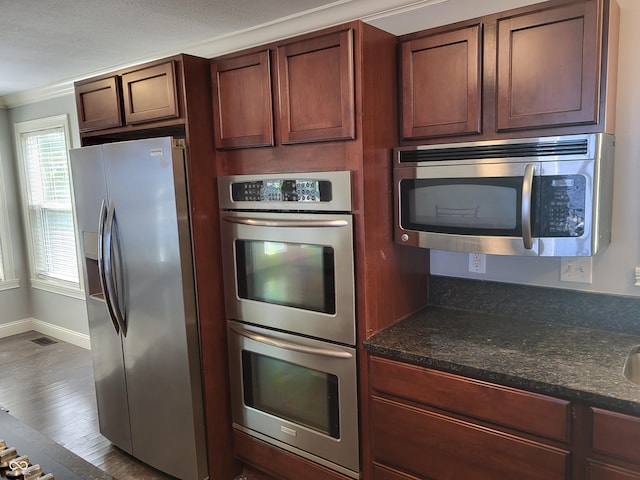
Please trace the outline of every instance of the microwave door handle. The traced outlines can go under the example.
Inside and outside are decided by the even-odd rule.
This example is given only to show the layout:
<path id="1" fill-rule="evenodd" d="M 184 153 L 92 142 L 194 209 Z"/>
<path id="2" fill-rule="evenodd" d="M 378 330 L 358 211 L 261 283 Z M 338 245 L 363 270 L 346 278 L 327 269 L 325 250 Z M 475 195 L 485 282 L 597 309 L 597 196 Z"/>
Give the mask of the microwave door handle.
<path id="1" fill-rule="evenodd" d="M 522 206 L 521 215 L 522 233 L 524 248 L 528 250 L 532 249 L 533 245 L 531 216 L 532 204 L 532 187 L 535 170 L 534 164 L 527 164 L 524 172 L 522 188 Z"/>
<path id="2" fill-rule="evenodd" d="M 345 220 L 292 220 L 270 219 L 259 219 L 248 217 L 239 217 L 223 216 L 223 220 L 224 220 L 230 223 L 253 226 L 268 227 L 295 227 L 293 228 L 306 227 L 314 228 L 321 227 L 343 227 L 348 226 L 348 222 Z"/>
<path id="3" fill-rule="evenodd" d="M 231 325 L 230 328 L 235 332 L 240 335 L 264 344 L 297 352 L 336 358 L 345 359 L 352 358 L 352 354 L 348 352 L 326 348 L 316 348 L 276 338 L 255 332 L 236 325 Z"/>

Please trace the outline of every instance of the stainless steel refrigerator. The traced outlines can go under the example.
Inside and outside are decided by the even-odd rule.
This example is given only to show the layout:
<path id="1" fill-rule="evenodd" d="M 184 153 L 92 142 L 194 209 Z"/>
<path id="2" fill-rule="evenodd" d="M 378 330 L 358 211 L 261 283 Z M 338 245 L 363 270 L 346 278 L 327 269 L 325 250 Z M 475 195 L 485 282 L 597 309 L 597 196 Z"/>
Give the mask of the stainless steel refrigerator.
<path id="1" fill-rule="evenodd" d="M 71 150 L 70 154 L 76 214 L 80 235 L 100 431 L 116 446 L 157 469 L 184 480 L 200 480 L 208 478 L 207 467 L 198 332 L 184 147 L 180 141 L 168 137 L 92 146 Z"/>

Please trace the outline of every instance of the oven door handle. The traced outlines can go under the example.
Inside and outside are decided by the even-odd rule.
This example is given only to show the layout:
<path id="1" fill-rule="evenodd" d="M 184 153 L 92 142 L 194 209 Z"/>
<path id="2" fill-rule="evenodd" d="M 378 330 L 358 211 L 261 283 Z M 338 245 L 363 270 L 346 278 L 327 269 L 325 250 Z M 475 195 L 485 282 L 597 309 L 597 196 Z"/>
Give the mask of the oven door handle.
<path id="1" fill-rule="evenodd" d="M 238 334 L 260 343 L 297 352 L 342 359 L 353 358 L 352 354 L 348 352 L 326 348 L 316 348 L 276 338 L 270 336 L 255 332 L 237 325 L 230 325 L 231 329 Z"/>
<path id="2" fill-rule="evenodd" d="M 271 219 L 259 219 L 248 217 L 240 217 L 224 216 L 224 214 L 222 219 L 230 223 L 253 226 L 266 227 L 295 227 L 293 228 L 306 227 L 314 228 L 321 227 L 344 227 L 350 224 L 345 220 L 293 220 Z"/>

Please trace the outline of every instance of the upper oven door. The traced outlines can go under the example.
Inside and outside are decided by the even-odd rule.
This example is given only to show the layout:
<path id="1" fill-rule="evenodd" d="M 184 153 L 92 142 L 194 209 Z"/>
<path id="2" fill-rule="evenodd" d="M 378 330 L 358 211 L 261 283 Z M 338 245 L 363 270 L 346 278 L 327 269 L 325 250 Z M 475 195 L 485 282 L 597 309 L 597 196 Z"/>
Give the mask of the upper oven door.
<path id="1" fill-rule="evenodd" d="M 535 214 L 533 210 L 534 176 L 540 174 L 540 163 L 536 162 L 519 163 L 402 167 L 394 169 L 395 206 L 396 216 L 395 240 L 399 244 L 444 250 L 493 254 L 527 255 L 538 256 L 538 241 L 533 236 Z"/>
<path id="2" fill-rule="evenodd" d="M 355 345 L 355 308 L 352 216 L 347 214 L 321 214 L 258 212 L 221 212 L 221 222 L 226 314 L 233 319 L 351 345 Z"/>

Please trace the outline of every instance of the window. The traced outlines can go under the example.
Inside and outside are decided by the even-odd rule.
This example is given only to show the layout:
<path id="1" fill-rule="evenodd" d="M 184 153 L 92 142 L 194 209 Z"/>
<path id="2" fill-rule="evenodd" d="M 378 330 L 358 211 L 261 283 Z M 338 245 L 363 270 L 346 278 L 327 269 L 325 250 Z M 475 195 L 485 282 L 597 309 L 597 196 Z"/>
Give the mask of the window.
<path id="1" fill-rule="evenodd" d="M 76 236 L 73 217 L 70 172 L 68 157 L 68 123 L 66 115 L 19 123 L 15 125 L 17 151 L 21 181 L 23 207 L 29 254 L 32 286 L 65 294 L 78 295 L 80 288 Z"/>
<path id="2" fill-rule="evenodd" d="M 15 277 L 12 254 L 7 206 L 5 194 L 5 190 L 1 162 L 0 165 L 0 290 L 10 288 L 17 287 L 19 283 Z"/>

